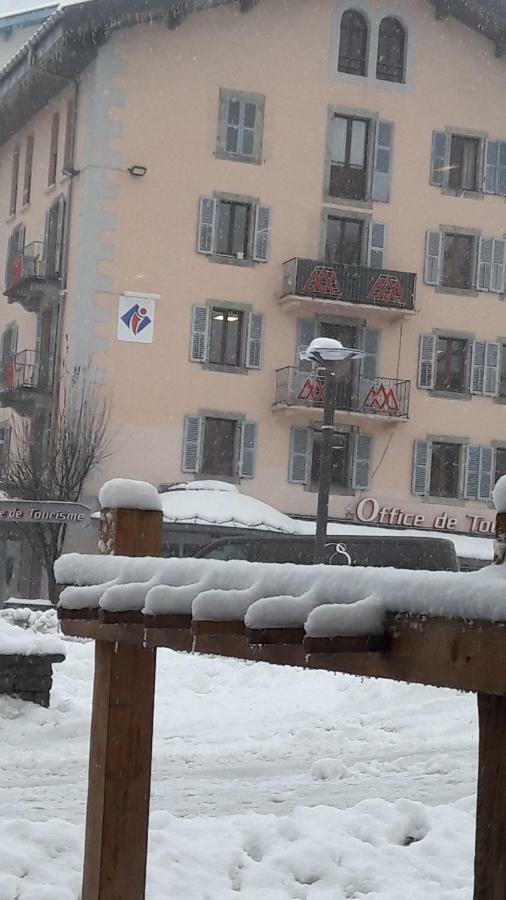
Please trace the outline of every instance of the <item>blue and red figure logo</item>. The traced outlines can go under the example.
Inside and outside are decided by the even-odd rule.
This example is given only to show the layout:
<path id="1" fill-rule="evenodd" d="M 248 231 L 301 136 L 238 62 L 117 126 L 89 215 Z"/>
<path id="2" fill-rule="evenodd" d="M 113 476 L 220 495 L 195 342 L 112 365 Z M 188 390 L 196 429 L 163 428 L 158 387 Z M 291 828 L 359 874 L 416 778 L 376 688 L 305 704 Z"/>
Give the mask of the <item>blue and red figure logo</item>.
<path id="1" fill-rule="evenodd" d="M 147 312 L 146 308 L 136 303 L 124 314 L 120 318 L 135 337 L 151 323 L 151 319 Z"/>

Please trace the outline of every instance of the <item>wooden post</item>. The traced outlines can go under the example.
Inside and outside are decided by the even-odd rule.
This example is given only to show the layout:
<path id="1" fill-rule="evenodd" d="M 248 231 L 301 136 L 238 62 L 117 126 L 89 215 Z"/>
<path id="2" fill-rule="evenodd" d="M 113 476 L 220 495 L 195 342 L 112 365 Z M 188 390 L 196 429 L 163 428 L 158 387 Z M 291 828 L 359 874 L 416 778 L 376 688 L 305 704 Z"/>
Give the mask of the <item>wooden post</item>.
<path id="1" fill-rule="evenodd" d="M 156 650 L 135 645 L 97 640 L 95 650 L 95 667 L 91 732 L 82 900 L 144 900 L 146 871 L 150 793 Z M 102 510 L 100 547 L 107 552 L 131 556 L 161 555 L 162 512 L 120 508 L 119 510 Z"/>
<path id="2" fill-rule="evenodd" d="M 506 697 L 502 695 L 478 694 L 479 734 L 479 753 L 477 799 L 474 900 L 503 900 L 506 896 Z"/>

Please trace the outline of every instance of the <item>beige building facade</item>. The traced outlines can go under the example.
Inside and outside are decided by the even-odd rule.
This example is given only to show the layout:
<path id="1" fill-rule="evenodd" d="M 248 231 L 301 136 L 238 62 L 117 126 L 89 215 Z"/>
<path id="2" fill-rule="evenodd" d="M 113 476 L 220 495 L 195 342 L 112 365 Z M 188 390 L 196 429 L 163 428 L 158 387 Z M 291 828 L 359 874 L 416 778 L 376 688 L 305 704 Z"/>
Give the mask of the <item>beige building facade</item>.
<path id="1" fill-rule="evenodd" d="M 2 340 L 1 428 L 6 466 L 11 416 L 30 415 L 36 440 L 49 431 L 62 371 L 86 370 L 110 401 L 116 451 L 96 479 L 117 475 L 166 484 L 194 478 L 235 480 L 243 490 L 293 515 L 315 516 L 324 376 L 301 363 L 298 355 L 315 335 L 328 335 L 367 352 L 364 361 L 344 367 L 338 385 L 330 517 L 485 534 L 491 529 L 490 492 L 497 476 L 506 472 L 506 116 L 503 110 L 506 26 L 500 3 L 433 3 L 428 0 L 310 0 L 205 3 L 141 4 L 126 0 L 120 14 L 112 0 L 95 0 L 52 15 L 29 49 L 0 71 L 0 252 L 6 264 L 5 294 L 0 309 Z"/>

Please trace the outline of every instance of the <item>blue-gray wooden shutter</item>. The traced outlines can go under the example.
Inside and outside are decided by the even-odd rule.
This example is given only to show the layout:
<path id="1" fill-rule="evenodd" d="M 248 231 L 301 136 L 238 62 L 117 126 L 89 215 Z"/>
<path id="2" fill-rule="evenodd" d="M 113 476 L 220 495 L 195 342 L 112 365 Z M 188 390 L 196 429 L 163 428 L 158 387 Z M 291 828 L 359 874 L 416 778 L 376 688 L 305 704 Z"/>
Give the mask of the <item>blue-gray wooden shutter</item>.
<path id="1" fill-rule="evenodd" d="M 200 472 L 202 439 L 204 426 L 204 418 L 201 416 L 194 416 L 190 415 L 185 417 L 184 428 L 182 468 L 183 472 L 190 472 L 195 473 Z"/>
<path id="2" fill-rule="evenodd" d="M 255 474 L 257 435 L 257 427 L 256 423 L 245 421 L 241 425 L 240 461 L 239 466 L 239 473 L 241 478 L 254 478 Z"/>
<path id="3" fill-rule="evenodd" d="M 426 250 L 424 270 L 424 280 L 426 284 L 433 285 L 439 285 L 440 281 L 442 245 L 442 233 L 439 231 L 428 231 L 426 235 Z"/>
<path id="4" fill-rule="evenodd" d="M 370 485 L 373 438 L 372 435 L 356 432 L 354 438 L 353 457 L 352 480 L 352 487 L 356 490 L 364 491 L 368 489 Z"/>
<path id="5" fill-rule="evenodd" d="M 289 459 L 288 482 L 298 484 L 306 484 L 308 480 L 312 446 L 312 432 L 310 428 L 294 426 L 290 430 L 290 442 Z"/>
<path id="6" fill-rule="evenodd" d="M 269 260 L 270 250 L 271 224 L 272 215 L 271 214 L 271 208 L 258 205 L 255 210 L 255 223 L 253 260 L 260 262 L 266 262 Z"/>
<path id="7" fill-rule="evenodd" d="M 433 131 L 430 170 L 430 183 L 440 186 L 446 186 L 448 182 L 448 168 L 450 149 L 450 136 L 444 132 L 438 131 Z"/>
<path id="8" fill-rule="evenodd" d="M 491 447 L 482 447 L 480 457 L 479 487 L 478 490 L 478 499 L 487 501 L 491 499 L 491 494 L 493 486 L 493 477 L 495 469 L 495 448 Z"/>
<path id="9" fill-rule="evenodd" d="M 492 259 L 490 283 L 490 290 L 497 293 L 503 293 L 505 289 L 506 253 L 506 240 L 500 239 L 493 239 Z"/>
<path id="10" fill-rule="evenodd" d="M 11 428 L 8 423 L 5 422 L 0 425 L 0 477 L 4 479 L 8 468 L 9 457 L 10 441 Z"/>
<path id="11" fill-rule="evenodd" d="M 436 357 L 437 339 L 436 335 L 426 334 L 420 335 L 419 354 L 418 379 L 418 387 L 425 389 L 433 389 L 435 381 L 436 367 Z"/>
<path id="12" fill-rule="evenodd" d="M 305 371 L 312 371 L 312 362 L 300 359 L 300 353 L 306 350 L 312 341 L 317 336 L 318 330 L 318 321 L 315 319 L 298 319 L 297 324 L 296 353 L 296 368 Z"/>
<path id="13" fill-rule="evenodd" d="M 61 195 L 57 202 L 56 242 L 55 253 L 55 274 L 61 277 L 63 273 L 63 267 L 65 219 L 66 207 L 66 200 L 64 195 Z"/>
<path id="14" fill-rule="evenodd" d="M 190 361 L 194 361 L 203 362 L 207 361 L 208 355 L 209 315 L 210 311 L 209 307 L 194 305 L 192 309 L 192 314 L 190 344 Z"/>
<path id="15" fill-rule="evenodd" d="M 372 268 L 383 269 L 385 264 L 387 226 L 384 223 L 372 222 L 369 224 L 368 237 L 368 266 Z"/>
<path id="16" fill-rule="evenodd" d="M 497 393 L 499 381 L 500 345 L 496 342 L 486 342 L 485 351 L 483 389 L 483 394 L 489 396 L 495 396 Z"/>
<path id="17" fill-rule="evenodd" d="M 262 314 L 255 314 L 251 313 L 248 317 L 246 357 L 246 368 L 260 369 L 262 362 L 263 319 Z"/>
<path id="18" fill-rule="evenodd" d="M 376 329 L 365 327 L 362 332 L 362 349 L 367 355 L 361 361 L 361 378 L 373 381 L 377 378 L 377 367 L 379 351 L 380 337 L 380 332 Z"/>
<path id="19" fill-rule="evenodd" d="M 489 140 L 486 142 L 485 155 L 484 177 L 483 188 L 484 192 L 494 194 L 498 192 L 499 151 L 499 141 L 495 140 Z"/>
<path id="20" fill-rule="evenodd" d="M 199 202 L 199 218 L 197 244 L 197 252 L 204 254 L 210 254 L 214 252 L 217 209 L 217 199 L 209 197 L 200 197 Z"/>
<path id="21" fill-rule="evenodd" d="M 464 499 L 477 499 L 478 495 L 480 476 L 480 469 L 481 447 L 477 445 L 468 445 L 466 449 L 464 479 Z"/>
<path id="22" fill-rule="evenodd" d="M 492 263 L 493 251 L 493 239 L 480 237 L 479 243 L 478 260 L 477 285 L 478 290 L 483 291 L 489 291 L 490 287 Z"/>
<path id="23" fill-rule="evenodd" d="M 413 471 L 412 480 L 412 492 L 414 495 L 423 496 L 428 493 L 430 475 L 431 453 L 431 445 L 430 441 L 424 440 L 415 440 L 414 445 Z"/>
<path id="24" fill-rule="evenodd" d="M 392 122 L 379 120 L 376 127 L 372 187 L 372 199 L 376 201 L 388 202 L 390 198 L 390 188 L 392 165 L 393 135 L 394 126 Z"/>
<path id="25" fill-rule="evenodd" d="M 473 341 L 472 347 L 471 366 L 470 393 L 474 394 L 483 394 L 485 370 L 485 358 L 486 342 L 481 340 Z"/>
<path id="26" fill-rule="evenodd" d="M 496 189 L 497 194 L 506 196 L 506 141 L 499 141 L 497 176 Z"/>

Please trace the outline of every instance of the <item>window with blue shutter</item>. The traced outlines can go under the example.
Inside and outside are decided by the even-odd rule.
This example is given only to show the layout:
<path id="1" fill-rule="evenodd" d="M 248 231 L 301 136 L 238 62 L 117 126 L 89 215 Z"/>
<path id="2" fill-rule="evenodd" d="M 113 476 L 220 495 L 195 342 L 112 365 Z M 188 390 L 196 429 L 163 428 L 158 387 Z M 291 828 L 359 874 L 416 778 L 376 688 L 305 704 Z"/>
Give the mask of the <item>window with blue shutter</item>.
<path id="1" fill-rule="evenodd" d="M 393 130 L 393 123 L 387 121 L 379 120 L 376 125 L 374 159 L 372 185 L 372 199 L 376 201 L 388 202 L 390 198 L 390 186 L 392 166 Z"/>
<path id="2" fill-rule="evenodd" d="M 436 357 L 437 337 L 434 335 L 422 335 L 420 337 L 419 355 L 418 378 L 418 387 L 425 389 L 434 389 L 436 367 Z"/>
<path id="3" fill-rule="evenodd" d="M 498 390 L 499 380 L 500 346 L 498 342 L 486 342 L 485 347 L 484 382 L 483 383 L 483 394 L 489 396 L 495 396 Z"/>
<path id="4" fill-rule="evenodd" d="M 216 153 L 217 158 L 246 163 L 262 164 L 263 125 L 264 121 L 265 99 L 264 95 L 224 89 L 220 89 L 218 129 Z"/>
<path id="5" fill-rule="evenodd" d="M 466 447 L 465 469 L 464 474 L 464 495 L 465 499 L 489 500 L 491 495 L 493 484 L 493 476 L 495 468 L 495 449 L 490 447 L 484 447 L 476 445 L 470 445 Z"/>
<path id="6" fill-rule="evenodd" d="M 492 140 L 488 140 L 486 144 L 485 155 L 485 161 L 483 187 L 484 192 L 492 194 L 506 195 L 506 141 Z"/>
<path id="7" fill-rule="evenodd" d="M 217 200 L 211 197 L 201 197 L 199 201 L 199 223 L 198 228 L 197 251 L 203 254 L 212 254 L 214 251 L 217 204 Z"/>
<path id="8" fill-rule="evenodd" d="M 424 272 L 424 280 L 427 285 L 439 285 L 441 273 L 442 236 L 442 234 L 439 230 L 435 231 L 428 231 L 426 235 L 426 250 Z"/>
<path id="9" fill-rule="evenodd" d="M 257 205 L 255 212 L 255 224 L 254 243 L 253 260 L 260 262 L 268 262 L 270 253 L 271 225 L 271 220 L 272 216 L 270 207 Z"/>
<path id="10" fill-rule="evenodd" d="M 202 437 L 204 420 L 202 416 L 194 416 L 190 415 L 185 417 L 183 444 L 183 448 L 182 471 L 187 472 L 196 473 L 200 471 L 201 461 Z"/>
<path id="11" fill-rule="evenodd" d="M 289 461 L 288 482 L 298 484 L 306 484 L 308 480 L 311 454 L 312 436 L 312 432 L 310 428 L 299 427 L 295 426 L 290 429 L 290 440 Z"/>
<path id="12" fill-rule="evenodd" d="M 415 440 L 414 445 L 413 473 L 412 482 L 412 494 L 422 496 L 428 493 L 430 473 L 431 451 L 431 445 L 429 441 L 425 440 Z"/>
<path id="13" fill-rule="evenodd" d="M 470 391 L 474 394 L 483 394 L 485 362 L 485 353 L 486 341 L 473 341 L 471 363 L 471 374 Z"/>
<path id="14" fill-rule="evenodd" d="M 478 260 L 477 285 L 478 290 L 483 291 L 489 291 L 491 282 L 492 261 L 493 255 L 493 245 L 494 243 L 492 239 L 480 237 L 479 243 Z"/>
<path id="15" fill-rule="evenodd" d="M 506 255 L 506 240 L 500 239 L 494 239 L 493 242 L 491 267 L 490 286 L 490 290 L 500 294 L 504 293 L 505 289 Z"/>
<path id="16" fill-rule="evenodd" d="M 241 425 L 240 465 L 239 472 L 241 478 L 254 478 L 255 474 L 257 436 L 257 427 L 256 423 L 244 421 Z"/>
<path id="17" fill-rule="evenodd" d="M 387 226 L 382 223 L 372 222 L 369 224 L 368 241 L 368 266 L 372 268 L 383 269 L 385 265 L 386 239 Z"/>
<path id="18" fill-rule="evenodd" d="M 364 328 L 362 332 L 362 350 L 367 354 L 361 361 L 361 378 L 373 381 L 376 379 L 377 375 L 380 337 L 380 332 L 372 328 Z"/>
<path id="19" fill-rule="evenodd" d="M 371 476 L 373 439 L 371 435 L 356 432 L 354 441 L 353 456 L 352 483 L 353 488 L 360 491 L 367 490 L 370 486 Z"/>
<path id="20" fill-rule="evenodd" d="M 263 317 L 261 314 L 257 314 L 251 313 L 248 317 L 248 327 L 246 353 L 246 364 L 247 368 L 260 369 L 262 362 Z"/>
<path id="21" fill-rule="evenodd" d="M 450 137 L 446 132 L 438 131 L 434 131 L 432 137 L 431 165 L 430 166 L 430 183 L 443 187 L 447 185 L 448 181 L 448 172 L 450 145 Z"/>
<path id="22" fill-rule="evenodd" d="M 194 305 L 192 311 L 192 316 L 190 346 L 190 360 L 193 361 L 205 362 L 207 360 L 208 350 L 209 317 L 210 309 L 206 307 Z"/>

